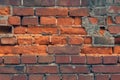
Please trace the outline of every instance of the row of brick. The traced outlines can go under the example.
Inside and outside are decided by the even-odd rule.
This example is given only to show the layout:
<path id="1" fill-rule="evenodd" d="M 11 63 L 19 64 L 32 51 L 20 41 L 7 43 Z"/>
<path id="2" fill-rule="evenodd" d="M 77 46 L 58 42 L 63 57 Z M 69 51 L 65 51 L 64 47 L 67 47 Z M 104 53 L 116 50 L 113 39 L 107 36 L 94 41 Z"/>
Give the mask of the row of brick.
<path id="1" fill-rule="evenodd" d="M 59 55 L 71 55 L 86 54 L 120 54 L 120 48 L 119 46 L 111 47 L 95 47 L 84 45 L 78 45 L 80 46 L 76 45 L 62 45 L 64 46 L 60 45 L 47 45 L 49 46 L 45 45 L 24 45 L 26 46 L 22 45 L 8 46 L 9 45 L 5 46 L 2 46 L 1 44 L 0 49 L 1 47 L 0 51 L 1 55 L 8 54 L 32 54 L 47 55 L 47 54 L 54 55 L 52 54 Z"/>
<path id="2" fill-rule="evenodd" d="M 89 74 L 84 74 L 86 75 L 82 74 L 78 74 L 80 75 L 74 74 L 61 74 L 63 75 L 59 74 L 54 74 L 48 75 L 50 74 L 46 75 L 38 74 L 37 75 L 33 74 L 28 75 L 24 74 L 17 74 L 13 75 L 7 74 L 0 74 L 0 79 L 5 80 L 119 80 L 120 76 L 120 74 L 95 74 L 97 75 Z"/>
<path id="3" fill-rule="evenodd" d="M 0 57 L 0 64 L 5 64 L 9 65 L 14 64 L 18 65 L 21 64 L 37 64 L 35 65 L 40 64 L 53 64 L 51 63 L 64 65 L 69 64 L 73 64 L 86 65 L 84 64 L 91 65 L 109 65 L 107 64 L 111 65 L 109 64 L 113 65 L 116 65 L 120 63 L 120 57 L 118 56 L 83 56 L 75 55 L 69 56 L 71 55 L 67 56 L 69 55 L 61 55 L 51 56 L 53 55 L 46 56 L 42 56 L 38 55 L 40 56 L 32 55 L 26 55 L 18 56 L 20 55 L 17 55 L 13 56 L 4 56 Z"/>
<path id="4" fill-rule="evenodd" d="M 115 4 L 116 5 L 120 3 L 120 1 L 118 0 L 93 0 L 95 1 L 91 0 L 43 0 L 45 1 L 41 0 L 34 0 L 36 1 L 30 0 L 16 0 L 18 1 L 10 0 L 1 0 L 0 4 L 5 5 L 20 6 L 20 5 L 25 6 L 41 6 L 45 7 L 54 6 L 59 6 L 72 7 L 87 6 L 105 6 L 106 4 L 110 5 L 108 4 Z"/>

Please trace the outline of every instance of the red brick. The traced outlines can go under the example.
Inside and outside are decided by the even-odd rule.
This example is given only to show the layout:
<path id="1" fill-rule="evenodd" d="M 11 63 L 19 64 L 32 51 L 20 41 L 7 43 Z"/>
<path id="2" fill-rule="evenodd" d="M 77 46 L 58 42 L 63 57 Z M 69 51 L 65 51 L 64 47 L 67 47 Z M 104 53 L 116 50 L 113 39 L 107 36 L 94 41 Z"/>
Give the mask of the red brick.
<path id="1" fill-rule="evenodd" d="M 71 63 L 76 64 L 85 64 L 86 62 L 86 56 L 71 56 Z"/>
<path id="2" fill-rule="evenodd" d="M 9 74 L 0 74 L 0 80 L 12 80 L 12 76 Z"/>
<path id="3" fill-rule="evenodd" d="M 14 56 L 16 55 L 12 56 L 4 56 L 4 64 L 20 64 L 20 56 Z"/>
<path id="4" fill-rule="evenodd" d="M 13 15 L 24 16 L 33 16 L 34 15 L 34 11 L 33 8 L 26 8 L 14 7 L 13 10 Z"/>
<path id="5" fill-rule="evenodd" d="M 41 17 L 40 20 L 40 24 L 51 25 L 56 25 L 56 18 L 54 17 Z"/>
<path id="6" fill-rule="evenodd" d="M 67 26 L 68 25 L 73 25 L 74 21 L 73 19 L 69 17 L 64 17 L 66 18 L 58 18 L 57 21 L 57 25 Z"/>
<path id="7" fill-rule="evenodd" d="M 11 46 L 0 46 L 0 52 L 1 56 L 3 54 L 13 54 L 13 47 Z"/>
<path id="8" fill-rule="evenodd" d="M 76 55 L 80 53 L 80 47 L 76 46 L 48 46 L 48 53 L 50 54 L 61 55 L 63 54 L 66 55 L 64 54 L 69 55 Z"/>
<path id="9" fill-rule="evenodd" d="M 47 75 L 46 78 L 46 80 L 61 80 L 61 77 L 58 75 Z"/>
<path id="10" fill-rule="evenodd" d="M 118 24 L 120 24 L 120 16 L 116 16 L 115 18 L 115 22 Z"/>
<path id="11" fill-rule="evenodd" d="M 92 38 L 90 37 L 84 37 L 84 43 L 87 44 L 92 44 Z"/>
<path id="12" fill-rule="evenodd" d="M 70 34 L 82 35 L 86 35 L 87 34 L 84 28 L 80 27 L 81 28 L 74 28 L 68 27 L 64 28 L 62 27 L 60 28 L 61 34 L 67 34 L 72 35 Z"/>
<path id="13" fill-rule="evenodd" d="M 109 27 L 108 28 L 109 32 L 112 34 L 116 34 L 120 33 L 120 26 L 111 26 Z"/>
<path id="14" fill-rule="evenodd" d="M 88 8 L 70 8 L 69 14 L 71 15 L 69 16 L 89 16 L 89 12 Z"/>
<path id="15" fill-rule="evenodd" d="M 6 6 L 0 6 L 0 15 L 10 15 L 10 7 Z"/>
<path id="16" fill-rule="evenodd" d="M 43 80 L 43 75 L 37 74 L 33 74 L 29 75 L 29 80 Z"/>
<path id="17" fill-rule="evenodd" d="M 38 56 L 38 63 L 53 63 L 55 60 L 53 56 Z"/>
<path id="18" fill-rule="evenodd" d="M 110 6 L 108 9 L 109 14 L 110 13 L 114 13 L 116 14 L 120 13 L 120 6 Z"/>
<path id="19" fill-rule="evenodd" d="M 13 45 L 17 43 L 17 41 L 15 37 L 4 37 L 2 38 L 1 39 L 1 44 L 6 45 L 6 44 Z"/>
<path id="20" fill-rule="evenodd" d="M 103 63 L 106 64 L 117 64 L 118 60 L 118 57 L 116 56 L 103 56 Z"/>
<path id="21" fill-rule="evenodd" d="M 35 44 L 45 45 L 49 44 L 49 39 L 50 41 L 49 36 L 37 36 L 34 38 Z"/>
<path id="22" fill-rule="evenodd" d="M 100 57 L 94 56 L 96 57 L 92 56 L 87 56 L 87 64 L 102 64 L 102 57 Z"/>
<path id="23" fill-rule="evenodd" d="M 112 74 L 111 76 L 111 80 L 119 80 L 120 78 L 120 74 Z"/>
<path id="24" fill-rule="evenodd" d="M 67 38 L 64 36 L 51 36 L 51 44 L 54 44 L 52 45 L 57 44 L 66 44 L 67 42 Z"/>
<path id="25" fill-rule="evenodd" d="M 21 63 L 26 64 L 32 64 L 37 63 L 37 56 L 31 55 L 22 55 L 21 58 Z"/>
<path id="26" fill-rule="evenodd" d="M 93 66 L 92 71 L 95 73 L 110 73 L 108 74 L 116 73 L 120 73 L 120 66 L 118 65 L 95 65 L 97 66 Z"/>
<path id="27" fill-rule="evenodd" d="M 67 16 L 68 14 L 68 9 L 66 8 L 36 8 L 36 15 L 39 16 Z"/>
<path id="28" fill-rule="evenodd" d="M 39 46 L 40 45 L 33 45 L 31 46 L 15 46 L 12 53 L 19 54 L 34 54 L 45 55 L 46 53 L 47 46 L 43 45 Z"/>
<path id="29" fill-rule="evenodd" d="M 111 16 L 108 16 L 107 19 L 107 25 L 109 25 L 113 24 L 113 21 Z"/>
<path id="30" fill-rule="evenodd" d="M 22 21 L 22 25 L 38 25 L 38 17 L 23 17 Z"/>
<path id="31" fill-rule="evenodd" d="M 69 42 L 68 43 L 72 45 L 81 45 L 85 42 L 83 42 L 83 38 L 79 36 L 70 36 L 69 38 Z"/>
<path id="32" fill-rule="evenodd" d="M 25 27 L 19 26 L 14 28 L 14 33 L 17 34 L 25 34 L 27 32 L 27 28 Z"/>
<path id="33" fill-rule="evenodd" d="M 93 80 L 94 78 L 94 76 L 92 75 L 79 75 L 78 78 L 80 80 Z"/>
<path id="34" fill-rule="evenodd" d="M 66 55 L 62 56 L 58 56 L 54 57 L 56 58 L 56 63 L 59 64 L 63 64 L 70 63 L 70 56 L 64 56 Z"/>
<path id="35" fill-rule="evenodd" d="M 27 80 L 27 75 L 19 74 L 18 75 L 14 75 L 13 78 L 13 80 Z"/>
<path id="36" fill-rule="evenodd" d="M 112 54 L 113 52 L 112 53 L 112 48 L 108 47 L 94 47 L 88 46 L 84 46 L 81 51 L 81 53 L 88 54 Z"/>
<path id="37" fill-rule="evenodd" d="M 78 74 L 83 73 L 89 73 L 89 71 L 87 67 L 88 66 L 76 66 L 72 65 L 74 66 L 60 66 L 60 72 L 63 73 L 70 73 L 68 74 L 75 73 L 80 73 Z"/>
<path id="38" fill-rule="evenodd" d="M 24 71 L 25 67 L 22 65 L 1 65 L 0 68 L 0 73 L 3 74 L 18 74 L 26 72 Z"/>
<path id="39" fill-rule="evenodd" d="M 47 74 L 53 74 L 58 73 L 58 71 L 57 66 L 42 66 L 38 65 L 34 65 L 32 66 L 27 66 L 27 73 L 40 73 L 44 74 L 42 73 Z"/>
<path id="40" fill-rule="evenodd" d="M 61 6 L 64 7 L 62 6 L 67 7 L 75 7 L 80 6 L 80 0 L 57 0 L 57 6 Z"/>
<path id="41" fill-rule="evenodd" d="M 20 17 L 16 16 L 11 16 L 9 17 L 8 18 L 8 23 L 12 25 L 20 25 L 21 24 L 21 20 Z"/>
<path id="42" fill-rule="evenodd" d="M 109 80 L 109 75 L 103 75 L 105 74 L 101 75 L 96 75 L 95 78 L 96 76 L 96 80 Z"/>
<path id="43" fill-rule="evenodd" d="M 79 17 L 75 17 L 74 21 L 74 25 L 82 25 L 82 19 Z"/>
<path id="44" fill-rule="evenodd" d="M 98 24 L 98 19 L 94 17 L 89 17 L 89 20 L 91 24 Z"/>
<path id="45" fill-rule="evenodd" d="M 32 42 L 32 37 L 18 37 L 17 40 L 18 44 L 21 45 L 32 45 L 33 41 Z"/>
<path id="46" fill-rule="evenodd" d="M 115 46 L 114 49 L 114 53 L 116 54 L 120 54 L 120 46 Z"/>
<path id="47" fill-rule="evenodd" d="M 44 27 L 29 27 L 28 29 L 28 33 L 33 34 L 48 34 L 46 35 L 51 34 L 57 34 L 58 32 L 57 28 Z"/>
<path id="48" fill-rule="evenodd" d="M 63 74 L 62 76 L 62 80 L 77 80 L 77 75 L 67 75 Z"/>

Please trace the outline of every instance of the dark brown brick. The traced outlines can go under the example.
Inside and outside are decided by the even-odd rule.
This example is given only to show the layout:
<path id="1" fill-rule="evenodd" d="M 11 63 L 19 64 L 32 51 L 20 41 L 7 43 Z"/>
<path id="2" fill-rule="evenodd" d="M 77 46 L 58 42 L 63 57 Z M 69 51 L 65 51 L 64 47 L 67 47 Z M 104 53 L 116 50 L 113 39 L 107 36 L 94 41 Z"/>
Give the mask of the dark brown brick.
<path id="1" fill-rule="evenodd" d="M 88 66 L 73 66 L 75 65 L 71 66 L 67 65 L 69 66 L 60 66 L 60 72 L 63 73 L 70 73 L 68 74 L 75 73 L 89 73 L 89 71 L 87 67 Z"/>
<path id="2" fill-rule="evenodd" d="M 109 80 L 109 75 L 103 75 L 105 74 L 99 75 L 100 74 L 96 75 L 95 74 L 96 80 Z"/>
<path id="3" fill-rule="evenodd" d="M 21 63 L 26 64 L 30 64 L 37 63 L 37 56 L 33 55 L 34 56 L 30 55 L 22 55 L 21 58 Z"/>
<path id="4" fill-rule="evenodd" d="M 66 55 L 62 56 L 58 56 L 54 57 L 56 58 L 56 63 L 59 64 L 63 64 L 61 63 L 65 64 L 66 63 L 70 63 L 70 56 L 64 56 Z"/>
<path id="5" fill-rule="evenodd" d="M 55 0 L 23 0 L 23 5 L 26 6 L 34 6 L 32 7 L 37 6 L 45 6 L 46 7 L 55 6 Z"/>
<path id="6" fill-rule="evenodd" d="M 37 74 L 33 74 L 29 75 L 29 80 L 43 80 L 43 75 Z"/>
<path id="7" fill-rule="evenodd" d="M 57 55 L 61 54 L 65 54 L 72 55 L 73 53 L 73 55 L 81 53 L 80 52 L 80 47 L 76 46 L 49 46 L 48 49 L 48 53 L 51 54 L 59 54 Z"/>
<path id="8" fill-rule="evenodd" d="M 89 12 L 88 8 L 70 8 L 70 12 L 69 10 L 70 16 L 89 16 Z"/>
<path id="9" fill-rule="evenodd" d="M 21 5 L 21 0 L 0 0 L 0 4 L 3 5 L 11 5 L 16 6 Z"/>
<path id="10" fill-rule="evenodd" d="M 27 75 L 21 74 L 17 74 L 19 75 L 14 75 L 13 78 L 13 80 L 27 80 Z"/>
<path id="11" fill-rule="evenodd" d="M 20 73 L 24 73 L 25 71 L 24 72 L 25 67 L 21 65 L 2 65 L 4 66 L 0 66 L 0 72 L 1 74 L 6 73 L 10 74 L 15 73 L 19 74 Z"/>
<path id="12" fill-rule="evenodd" d="M 46 78 L 46 80 L 61 80 L 61 77 L 58 75 L 47 75 Z"/>
<path id="13" fill-rule="evenodd" d="M 61 6 L 70 7 L 74 7 L 77 6 L 75 7 L 80 6 L 80 0 L 57 0 L 57 6 Z"/>
<path id="14" fill-rule="evenodd" d="M 86 56 L 71 56 L 71 63 L 76 64 L 85 64 L 86 62 Z"/>
<path id="15" fill-rule="evenodd" d="M 94 80 L 94 76 L 92 75 L 86 74 L 88 75 L 79 75 L 78 78 L 80 80 Z"/>
<path id="16" fill-rule="evenodd" d="M 53 63 L 55 60 L 53 56 L 38 56 L 38 63 Z"/>
<path id="17" fill-rule="evenodd" d="M 12 80 L 12 75 L 8 74 L 0 74 L 0 80 Z"/>
<path id="18" fill-rule="evenodd" d="M 13 10 L 13 15 L 24 16 L 33 16 L 34 15 L 34 11 L 33 8 L 26 8 L 14 7 Z"/>
<path id="19" fill-rule="evenodd" d="M 66 8 L 36 8 L 36 15 L 39 16 L 67 16 L 68 14 L 68 9 Z M 64 12 L 64 13 L 63 14 L 63 12 Z"/>
<path id="20" fill-rule="evenodd" d="M 120 74 L 112 74 L 111 76 L 111 80 L 119 80 L 120 78 Z"/>
<path id="21" fill-rule="evenodd" d="M 67 75 L 63 74 L 62 76 L 62 80 L 77 80 L 77 75 Z"/>
<path id="22" fill-rule="evenodd" d="M 116 56 L 103 56 L 103 63 L 106 64 L 117 64 L 118 60 L 118 57 Z"/>
<path id="23" fill-rule="evenodd" d="M 120 66 L 118 65 L 97 65 L 92 67 L 92 71 L 95 73 L 120 73 Z"/>
<path id="24" fill-rule="evenodd" d="M 22 25 L 38 25 L 38 17 L 23 17 L 22 21 Z"/>
<path id="25" fill-rule="evenodd" d="M 50 74 L 54 73 L 58 73 L 58 71 L 57 66 L 45 66 L 35 65 L 31 66 L 33 65 L 29 66 L 27 66 L 27 73 L 46 73 L 44 74 L 50 73 L 48 74 L 52 73 Z"/>
<path id="26" fill-rule="evenodd" d="M 87 56 L 87 64 L 102 64 L 102 57 L 92 56 Z"/>
<path id="27" fill-rule="evenodd" d="M 17 56 L 13 55 L 15 56 L 4 56 L 4 63 L 7 64 L 20 64 L 20 56 L 19 55 Z"/>

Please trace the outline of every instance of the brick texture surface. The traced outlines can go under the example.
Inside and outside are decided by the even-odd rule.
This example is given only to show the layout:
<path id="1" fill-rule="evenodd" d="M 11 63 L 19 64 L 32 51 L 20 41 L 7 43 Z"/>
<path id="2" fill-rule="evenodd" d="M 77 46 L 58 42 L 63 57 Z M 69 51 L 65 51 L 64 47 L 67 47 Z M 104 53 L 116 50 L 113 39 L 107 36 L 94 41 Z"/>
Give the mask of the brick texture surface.
<path id="1" fill-rule="evenodd" d="M 120 0 L 0 0 L 0 80 L 120 80 L 120 22 Z"/>

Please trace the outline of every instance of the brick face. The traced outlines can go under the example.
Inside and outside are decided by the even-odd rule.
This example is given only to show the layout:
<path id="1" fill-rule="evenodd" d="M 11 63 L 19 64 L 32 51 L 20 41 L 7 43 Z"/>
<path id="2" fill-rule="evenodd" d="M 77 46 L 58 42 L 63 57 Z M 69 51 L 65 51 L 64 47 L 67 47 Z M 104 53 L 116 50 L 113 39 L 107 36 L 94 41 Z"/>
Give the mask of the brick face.
<path id="1" fill-rule="evenodd" d="M 120 65 L 119 67 L 120 61 L 120 14 L 120 0 L 0 0 L 0 80 L 120 80 Z"/>

